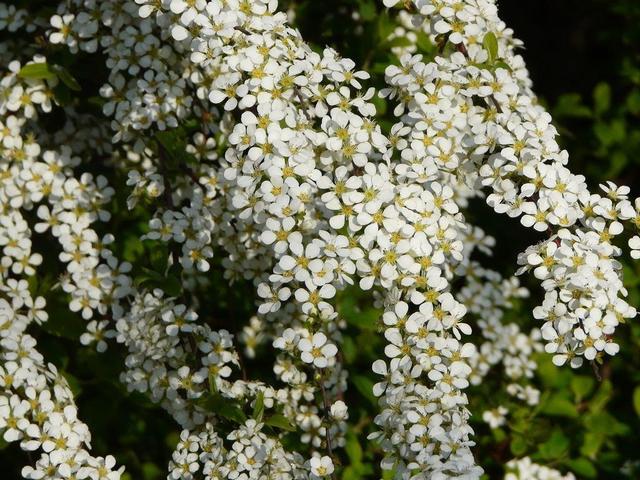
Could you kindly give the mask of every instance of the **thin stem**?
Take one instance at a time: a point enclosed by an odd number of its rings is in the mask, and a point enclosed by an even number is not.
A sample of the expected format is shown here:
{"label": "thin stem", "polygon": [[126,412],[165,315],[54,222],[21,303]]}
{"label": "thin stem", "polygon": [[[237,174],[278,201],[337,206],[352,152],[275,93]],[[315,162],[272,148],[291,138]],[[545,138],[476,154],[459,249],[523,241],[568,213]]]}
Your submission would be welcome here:
{"label": "thin stem", "polygon": [[[325,434],[326,441],[328,453],[333,461],[333,454],[330,431],[330,408],[324,385],[324,376],[320,374],[319,384],[323,401],[324,412]],[[332,480],[335,480],[335,469],[331,476]]]}

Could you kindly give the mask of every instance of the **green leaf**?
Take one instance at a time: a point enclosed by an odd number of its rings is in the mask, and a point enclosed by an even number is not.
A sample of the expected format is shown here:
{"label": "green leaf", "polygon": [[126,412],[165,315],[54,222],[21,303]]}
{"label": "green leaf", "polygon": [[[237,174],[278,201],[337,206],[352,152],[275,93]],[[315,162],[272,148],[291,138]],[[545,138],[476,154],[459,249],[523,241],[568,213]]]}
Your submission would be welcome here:
{"label": "green leaf", "polygon": [[67,69],[61,66],[57,65],[52,65],[51,69],[64,84],[70,89],[74,91],[80,91],[81,87],[77,80],[75,79]]}
{"label": "green leaf", "polygon": [[358,350],[353,339],[349,336],[345,335],[343,339],[342,346],[342,353],[346,364],[352,364],[356,358],[358,354]]}
{"label": "green leaf", "polygon": [[576,401],[580,401],[589,395],[593,389],[595,384],[594,378],[589,376],[583,375],[578,375],[573,377],[571,381],[571,388],[575,395]]}
{"label": "green leaf", "polygon": [[600,387],[589,403],[589,407],[590,411],[595,412],[602,411],[611,398],[613,393],[613,388],[611,382],[607,380],[602,382]]}
{"label": "green leaf", "polygon": [[292,425],[288,419],[284,415],[280,414],[274,414],[266,419],[264,422],[266,425],[277,428],[287,431],[292,432],[296,430],[296,427]]}
{"label": "green leaf", "polygon": [[67,382],[72,393],[76,398],[82,392],[82,388],[78,379],[72,374],[65,370],[60,370],[60,372]]}
{"label": "green leaf", "polygon": [[589,460],[585,458],[579,458],[577,459],[571,460],[566,463],[570,470],[581,478],[597,478],[597,470]]}
{"label": "green leaf", "polygon": [[428,35],[422,31],[418,31],[417,34],[417,45],[419,49],[425,53],[431,53],[435,51],[435,46],[430,40]]}
{"label": "green leaf", "polygon": [[180,440],[180,436],[178,432],[172,431],[167,433],[164,439],[164,442],[165,446],[172,450],[175,449],[176,446]]}
{"label": "green leaf", "polygon": [[578,118],[590,118],[592,115],[591,110],[583,104],[582,100],[579,94],[575,93],[560,95],[553,110],[553,115],[557,117]]}
{"label": "green leaf", "polygon": [[383,74],[387,68],[388,67],[388,63],[382,62],[375,62],[371,70],[374,73]]}
{"label": "green leaf", "polygon": [[573,418],[578,418],[578,412],[575,405],[571,401],[559,394],[553,394],[546,402],[541,409],[544,414]]}
{"label": "green leaf", "polygon": [[387,12],[386,11],[379,15],[378,16],[378,37],[382,39],[388,38],[395,29],[396,25],[395,21],[391,20]]}
{"label": "green leaf", "polygon": [[167,270],[168,262],[170,254],[166,243],[154,242],[153,247],[149,249],[150,262],[152,267],[154,271],[164,274]]}
{"label": "green leaf", "polygon": [[198,163],[196,157],[186,151],[186,138],[184,130],[181,128],[175,128],[177,129],[167,130],[156,133],[155,137],[168,156],[169,163],[168,168],[176,170],[182,170],[185,164],[194,164]]}
{"label": "green leaf", "polygon": [[357,465],[362,463],[363,453],[362,448],[359,442],[357,436],[351,431],[347,434],[346,439],[345,450],[352,465]]}
{"label": "green leaf", "polygon": [[601,447],[604,442],[605,437],[601,434],[589,432],[585,434],[583,443],[579,452],[584,456],[590,459],[595,460],[599,451]]}
{"label": "green leaf", "polygon": [[178,278],[177,273],[170,270],[166,275],[162,274],[150,269],[143,267],[144,275],[138,276],[134,283],[138,286],[144,285],[153,288],[159,288],[165,292],[169,297],[176,297],[180,295],[182,291],[182,284],[180,278]]}
{"label": "green leaf", "polygon": [[488,52],[489,58],[490,63],[492,63],[497,59],[498,55],[498,43],[497,38],[493,32],[489,32],[484,36],[482,44],[484,49]]}
{"label": "green leaf", "polygon": [[182,290],[182,285],[179,279],[173,276],[168,276],[158,285],[168,296],[173,297],[177,297],[181,294]]}
{"label": "green leaf", "polygon": [[378,322],[381,316],[381,312],[374,308],[368,308],[361,310],[352,296],[346,296],[342,298],[338,307],[340,313],[350,325],[352,325],[362,330],[375,331],[377,330]]}
{"label": "green leaf", "polygon": [[611,102],[611,88],[607,83],[601,82],[594,89],[593,93],[594,105],[594,109],[597,114],[601,114],[609,110]]}
{"label": "green leaf", "polygon": [[389,48],[398,47],[408,47],[413,45],[413,44],[408,38],[404,37],[396,37],[386,43]]}
{"label": "green leaf", "polygon": [[31,63],[26,65],[19,71],[18,75],[22,78],[28,79],[43,80],[52,80],[58,77],[56,74],[46,62],[39,63]]}
{"label": "green leaf", "polygon": [[568,450],[570,443],[568,438],[559,429],[554,431],[547,441],[539,446],[539,454],[546,459],[554,459],[562,457]]}
{"label": "green leaf", "polygon": [[[39,63],[31,63],[26,65],[19,71],[18,75],[23,78],[27,79],[48,80],[60,79],[63,84],[71,90],[76,91],[81,91],[81,86],[73,76],[65,67],[58,65],[50,65],[44,61]],[[67,104],[70,94],[63,89],[59,89],[55,93],[57,101],[62,104]]]}
{"label": "green leaf", "polygon": [[264,392],[260,391],[255,400],[255,402],[252,416],[257,422],[261,422],[264,414],[265,405],[264,404]]}
{"label": "green leaf", "polygon": [[495,69],[500,68],[504,69],[510,72],[512,71],[511,67],[505,62],[501,60],[494,62],[494,67]]}
{"label": "green leaf", "polygon": [[360,375],[354,375],[350,378],[352,382],[360,394],[369,400],[373,405],[377,405],[377,399],[373,394],[373,390],[374,382],[366,376]]}
{"label": "green leaf", "polygon": [[360,14],[363,20],[368,21],[375,19],[377,13],[376,6],[374,2],[369,0],[362,0],[360,3]]}
{"label": "green leaf", "polygon": [[[358,480],[368,478],[372,478],[373,470],[372,466],[368,463],[364,464],[362,463],[358,463],[360,464],[350,465],[345,468],[342,475],[342,480]],[[383,476],[383,480],[387,478],[386,476]]]}
{"label": "green leaf", "polygon": [[510,449],[513,454],[518,457],[524,455],[527,450],[527,443],[525,438],[519,435],[515,435],[511,441],[510,445]]}
{"label": "green leaf", "polygon": [[71,312],[64,306],[56,306],[50,309],[48,320],[42,324],[41,328],[48,333],[58,337],[70,339],[76,341],[85,330],[85,325],[81,319],[75,313]]}
{"label": "green leaf", "polygon": [[639,415],[640,417],[640,386],[639,386],[634,389],[633,396],[633,405],[635,410],[638,416]]}
{"label": "green leaf", "polygon": [[58,83],[52,90],[53,90],[54,97],[57,104],[64,107],[72,103],[73,98],[70,89],[66,85],[62,83]]}
{"label": "green leaf", "polygon": [[215,395],[218,394],[216,382],[216,375],[211,371],[208,372],[209,391],[211,395]]}
{"label": "green leaf", "polygon": [[144,480],[157,480],[163,477],[162,471],[155,463],[151,462],[145,462],[142,466],[142,472]]}
{"label": "green leaf", "polygon": [[382,480],[391,480],[395,478],[396,478],[396,469],[394,468],[395,469],[385,470],[383,471]]}
{"label": "green leaf", "polygon": [[496,429],[491,429],[491,432],[495,442],[500,443],[506,439],[507,435],[505,431],[501,428],[494,428]]}
{"label": "green leaf", "polygon": [[215,394],[205,398],[203,406],[209,411],[230,421],[237,423],[242,423],[246,420],[246,416],[240,407],[236,404],[234,400],[226,398],[219,394]]}
{"label": "green leaf", "polygon": [[[134,233],[130,233],[121,240],[122,244],[123,242],[122,249],[123,247],[122,255],[125,260],[135,264],[138,259],[144,252],[144,248],[143,244],[140,240],[140,236]],[[69,90],[65,88],[67,91]]]}
{"label": "green leaf", "polygon": [[591,413],[584,417],[584,424],[590,432],[602,434],[604,436],[610,436],[624,434],[628,432],[629,427],[625,424],[618,421],[609,413],[605,411],[600,411]]}
{"label": "green leaf", "polygon": [[636,115],[640,114],[640,90],[634,90],[627,96],[626,103],[626,107],[631,113]]}
{"label": "green leaf", "polygon": [[88,103],[97,107],[102,108],[107,102],[105,98],[98,96],[92,96],[87,99]]}
{"label": "green leaf", "polygon": [[347,466],[344,470],[342,474],[342,480],[358,480],[362,478],[362,476],[359,471],[355,466]]}
{"label": "green leaf", "polygon": [[379,115],[384,115],[387,110],[387,101],[383,98],[376,96],[371,99],[371,103],[375,104],[376,109],[376,113]]}
{"label": "green leaf", "polygon": [[615,144],[620,144],[624,142],[626,137],[626,126],[623,119],[615,119],[608,123],[603,121],[596,122],[593,128],[595,134],[603,147],[608,148]]}

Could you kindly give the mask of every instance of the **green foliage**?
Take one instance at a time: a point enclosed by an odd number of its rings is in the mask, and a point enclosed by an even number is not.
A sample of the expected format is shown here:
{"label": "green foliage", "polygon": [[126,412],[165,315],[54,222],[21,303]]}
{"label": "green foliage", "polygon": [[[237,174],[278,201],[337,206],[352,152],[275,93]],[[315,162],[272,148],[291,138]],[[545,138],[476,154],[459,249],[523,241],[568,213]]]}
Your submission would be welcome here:
{"label": "green foliage", "polygon": [[275,414],[265,419],[264,424],[269,426],[286,431],[292,432],[296,430],[296,428],[284,415],[280,414]]}
{"label": "green foliage", "polygon": [[495,62],[498,57],[498,42],[496,37],[493,32],[488,32],[484,37],[482,43],[484,48],[487,52],[489,57],[489,62],[491,63]]}
{"label": "green foliage", "polygon": [[57,74],[53,70],[48,64],[43,62],[44,63],[33,63],[23,66],[18,75],[23,78],[29,79],[40,80],[53,80],[57,78]]}

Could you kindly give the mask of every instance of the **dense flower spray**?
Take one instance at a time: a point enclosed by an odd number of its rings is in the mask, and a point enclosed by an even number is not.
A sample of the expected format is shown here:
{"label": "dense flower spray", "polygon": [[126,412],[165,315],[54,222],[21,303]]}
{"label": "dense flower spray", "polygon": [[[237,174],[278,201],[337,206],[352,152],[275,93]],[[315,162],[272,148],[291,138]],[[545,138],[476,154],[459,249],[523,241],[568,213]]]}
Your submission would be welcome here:
{"label": "dense flower spray", "polygon": [[[58,285],[70,298],[69,308],[89,321],[80,341],[103,351],[111,339],[127,348],[122,380],[130,390],[145,393],[169,412],[183,430],[169,466],[169,478],[335,478],[335,450],[344,445],[349,411],[342,398],[348,381],[340,353],[344,320],[336,308],[336,297],[352,286],[371,293],[371,303],[384,310],[378,325],[388,344],[371,367],[381,377],[372,389],[381,406],[372,438],[385,453],[381,465],[399,479],[479,478],[483,471],[475,462],[465,387],[480,382],[492,366],[502,363],[510,395],[533,406],[540,393],[526,382],[536,366],[530,355],[543,349],[554,354],[554,363],[576,366],[617,352],[614,327],[636,313],[625,301],[614,237],[623,232],[623,222],[639,218],[624,186],[602,185],[603,195],[589,193],[583,177],[571,173],[548,114],[536,103],[518,46],[489,0],[403,2],[410,12],[400,15],[407,28],[428,33],[440,52],[429,64],[406,48],[398,51],[401,62],[386,69],[387,88],[380,92],[362,86],[370,76],[331,49],[315,53],[277,10],[276,0],[73,0],[63,2],[48,24],[28,21],[26,12],[0,6],[0,28],[44,31],[50,45],[64,45],[72,53],[104,55],[108,77],[100,90],[103,116],[92,116],[62,104],[53,91],[62,82],[72,89],[74,79],[35,50],[9,62],[0,82],[2,294],[0,304],[2,347],[0,422],[6,441],[20,441],[24,450],[43,450],[37,464],[23,469],[25,478],[120,478],[114,457],[91,457],[88,428],[77,418],[72,395],[62,376],[40,356],[26,327],[47,320],[44,297],[33,295],[29,282],[44,259],[30,248],[32,231],[56,237],[65,271]],[[520,255],[521,273],[531,270],[546,292],[543,304],[532,312],[542,325],[528,333],[502,319],[513,300],[528,295],[515,278],[506,278],[480,264],[473,253],[489,254],[496,241],[464,218],[470,199],[480,199],[547,237]],[[131,277],[132,265],[118,260],[110,248],[118,242],[117,232],[108,233],[113,189],[127,187],[129,209],[144,204],[151,217],[143,239],[168,244],[164,274],[183,279],[184,285],[151,288]],[[214,255],[221,255],[226,279],[252,281],[259,299],[255,315],[237,338],[199,320],[197,299],[189,295],[210,270]],[[240,358],[254,356],[261,343],[275,351],[275,386],[247,376]],[[109,185],[105,177],[82,173],[83,159],[98,150],[115,170],[126,172],[126,185]],[[509,464],[511,478],[564,478],[525,459]],[[385,132],[376,121],[375,94],[392,99],[397,122]],[[53,134],[38,125],[54,106],[64,109],[68,123]],[[185,151],[175,152],[175,130],[186,124],[194,125]],[[499,406],[482,416],[494,428],[504,423],[509,410]],[[287,431],[294,430],[302,447],[294,452],[282,441]],[[473,325],[484,338],[479,346],[468,341]],[[640,242],[636,236],[628,243],[636,256]]]}

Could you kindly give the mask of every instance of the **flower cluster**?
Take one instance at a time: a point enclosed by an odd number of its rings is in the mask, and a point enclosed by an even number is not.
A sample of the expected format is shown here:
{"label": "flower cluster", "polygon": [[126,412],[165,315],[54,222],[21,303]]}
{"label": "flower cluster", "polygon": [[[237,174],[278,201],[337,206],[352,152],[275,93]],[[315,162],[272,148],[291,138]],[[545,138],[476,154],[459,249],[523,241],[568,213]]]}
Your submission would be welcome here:
{"label": "flower cluster", "polygon": [[636,210],[627,198],[630,189],[609,183],[601,186],[603,195],[589,192],[584,176],[573,174],[566,166],[568,154],[559,148],[550,115],[536,102],[522,57],[514,53],[518,43],[497,15],[495,3],[489,0],[476,0],[452,9],[448,2],[415,1],[415,23],[420,23],[425,31],[447,48],[432,62],[425,64],[419,56],[403,55],[400,67],[389,66],[386,73],[390,88],[384,93],[401,101],[401,107],[395,112],[403,117],[398,129],[405,131],[404,138],[408,145],[407,157],[432,159],[454,173],[468,185],[480,183],[488,189],[487,202],[495,211],[519,219],[523,225],[548,236],[519,256],[520,272],[533,270],[545,290],[545,300],[534,315],[544,322],[541,330],[548,352],[555,353],[554,361],[558,366],[568,361],[575,368],[585,359],[593,361],[617,352],[619,347],[611,337],[617,325],[626,318],[634,318],[636,311],[624,299],[626,292],[621,280],[621,266],[615,259],[622,251],[612,241],[625,230],[623,222],[636,218]]}
{"label": "flower cluster", "polygon": [[528,479],[535,480],[539,479],[552,480],[575,480],[576,477],[570,473],[563,475],[557,470],[534,463],[527,457],[516,460],[511,460],[506,466],[509,472],[504,476],[505,480],[523,480]]}
{"label": "flower cluster", "polygon": [[108,220],[108,213],[101,209],[113,193],[103,178],[85,174],[74,177],[74,167],[80,162],[68,148],[62,147],[58,150],[45,149],[36,141],[33,128],[28,122],[51,108],[43,99],[51,85],[41,81],[25,81],[18,77],[19,63],[13,62],[2,78],[0,113],[3,127],[0,131],[0,148],[2,155],[0,166],[0,246],[2,250],[0,274],[0,425],[5,442],[19,442],[23,450],[39,453],[34,465],[26,466],[22,472],[23,478],[83,478],[117,480],[124,468],[117,468],[114,457],[93,457],[89,451],[91,436],[87,426],[79,420],[72,393],[64,376],[38,352],[36,341],[26,330],[33,324],[40,324],[48,320],[45,297],[34,295],[34,288],[39,282],[35,272],[45,259],[41,254],[33,251],[32,230],[27,219],[32,216],[38,220],[33,228],[38,234],[50,230],[61,246],[60,261],[66,266],[59,285],[71,296],[70,309],[84,313],[107,308],[105,294],[110,294],[113,302],[117,303],[118,289],[126,290],[127,282],[118,277],[113,261],[107,260],[102,268],[97,268],[102,254],[98,235],[88,226],[97,219]]}
{"label": "flower cluster", "polygon": [[[383,96],[393,102],[396,122],[387,132],[376,122],[375,89],[362,86],[370,76],[329,48],[317,54],[287,22],[274,0],[74,0],[62,2],[47,24],[27,22],[28,13],[0,3],[0,30],[39,30],[51,47],[103,57],[109,74],[100,90],[102,115],[89,115],[58,97],[76,82],[62,66],[52,65],[31,45],[3,71],[0,81],[0,332],[0,424],[6,441],[20,441],[22,449],[44,451],[35,466],[23,469],[24,477],[119,479],[114,457],[93,457],[87,450],[91,434],[79,419],[66,380],[38,352],[27,326],[47,321],[45,298],[35,295],[38,269],[57,263],[32,249],[38,235],[50,235],[59,243],[60,279],[55,286],[69,298],[69,308],[89,322],[79,341],[103,351],[111,338],[127,350],[121,382],[163,406],[183,430],[169,466],[169,478],[335,478],[337,449],[345,446],[349,409],[343,400],[348,381],[341,350],[345,321],[335,299],[358,287],[382,310],[379,326],[387,344],[371,367],[380,379],[372,388],[380,406],[372,438],[385,454],[381,465],[399,479],[478,479],[483,470],[474,463],[466,387],[479,383],[499,364],[509,382],[506,393],[532,406],[541,394],[527,382],[536,366],[531,356],[543,349],[572,366],[618,352],[612,335],[618,323],[636,314],[625,297],[614,239],[629,219],[640,225],[626,188],[606,184],[601,195],[589,193],[583,177],[570,173],[548,114],[535,101],[522,58],[514,53],[519,44],[499,19],[492,0],[446,1],[415,0],[412,13],[402,12],[396,37],[417,26],[441,47],[438,57],[427,63],[409,46],[396,50],[401,64],[387,67]],[[504,312],[529,293],[516,281],[483,267],[474,254],[490,255],[496,241],[464,218],[469,202],[481,197],[493,208],[548,236],[519,256],[520,273],[531,270],[546,292],[543,304],[532,312],[544,325],[527,333],[504,319]],[[250,281],[255,288],[257,313],[239,332],[242,354],[228,330],[214,328],[199,309],[198,286],[205,284],[216,255],[227,279]],[[159,271],[135,281],[132,272],[146,267],[120,261],[113,252],[117,234],[101,235],[98,222],[110,222],[116,187],[128,188],[127,208],[145,211],[149,229],[139,240],[162,246]],[[260,347],[271,348],[276,385],[248,378],[241,357],[254,358]],[[511,478],[568,478],[523,459],[509,464]],[[96,152],[126,181],[110,187],[105,176],[80,172]],[[53,110],[62,110],[67,121],[53,133],[38,121]],[[498,406],[482,416],[493,428],[505,423],[508,409]],[[633,257],[639,256],[640,236],[628,241]],[[298,440],[295,451],[283,439],[290,429]],[[482,338],[477,346],[471,342],[472,323]]]}
{"label": "flower cluster", "polygon": [[[264,425],[250,420],[227,437],[231,444],[231,449],[226,449],[222,440],[216,432],[214,426],[208,423],[204,425],[197,431],[183,431],[169,466],[169,479],[185,479],[202,478],[209,480],[224,478],[258,478],[263,471],[268,471],[273,478],[300,478],[304,473],[296,467],[302,461],[284,451],[273,439],[261,432]],[[310,464],[311,471],[317,471],[319,467],[314,467],[314,457]]]}
{"label": "flower cluster", "polygon": [[[137,11],[125,2],[126,21],[106,23],[102,40],[111,76],[101,93],[108,99],[103,112],[114,117],[115,141],[131,143],[141,156],[157,155],[141,163],[145,174],[130,173],[130,182],[135,188],[131,204],[141,195],[158,206],[148,238],[183,244],[179,261],[183,268],[207,271],[212,244],[228,252],[228,275],[255,279],[262,302],[258,311],[265,316],[276,347],[284,350],[275,367],[277,375],[294,389],[307,388],[325,412],[320,419],[314,406],[307,421],[301,421],[302,441],[329,449],[340,444],[342,427],[334,425],[326,407],[344,388],[344,376],[336,357],[341,322],[332,302],[336,294],[359,279],[360,288],[386,290],[384,302],[387,313],[404,311],[411,322],[385,314],[386,337],[390,343],[385,351],[394,372],[381,400],[384,410],[376,422],[383,428],[377,437],[392,459],[399,450],[407,469],[397,468],[400,477],[418,468],[428,471],[474,471],[464,389],[472,369],[464,359],[474,355],[474,347],[459,340],[471,330],[461,319],[466,309],[454,298],[449,287],[454,265],[463,260],[463,242],[457,238],[465,226],[454,195],[464,188],[434,165],[421,171],[417,182],[410,162],[395,159],[396,148],[373,121],[372,90],[362,91],[361,80],[368,76],[328,49],[322,56],[312,52],[279,14],[272,14],[275,4],[256,2],[239,7],[212,1],[187,8],[184,4],[160,6],[143,2]],[[160,179],[158,173],[172,169],[172,155],[161,132],[189,113],[220,120],[210,126],[210,132],[227,132],[227,148],[219,166],[187,163],[174,180]],[[134,307],[118,324],[119,339],[148,366],[160,347],[177,348],[155,336],[164,330],[148,326],[160,315],[153,299],[151,309]],[[161,40],[166,51],[147,62],[145,47],[138,52],[134,68],[119,60],[119,46],[126,45],[134,31],[144,32],[150,46]],[[144,130],[159,130],[155,144],[145,144]],[[149,377],[131,369],[128,382]],[[411,432],[399,445],[392,432]],[[91,51],[77,32],[78,47]],[[438,446],[435,450],[427,438],[435,438]],[[144,328],[128,331],[138,321]],[[137,297],[144,305],[149,293]],[[174,42],[166,42],[169,31]]]}

